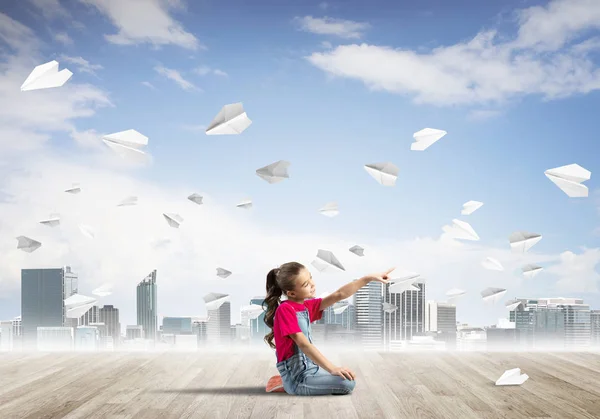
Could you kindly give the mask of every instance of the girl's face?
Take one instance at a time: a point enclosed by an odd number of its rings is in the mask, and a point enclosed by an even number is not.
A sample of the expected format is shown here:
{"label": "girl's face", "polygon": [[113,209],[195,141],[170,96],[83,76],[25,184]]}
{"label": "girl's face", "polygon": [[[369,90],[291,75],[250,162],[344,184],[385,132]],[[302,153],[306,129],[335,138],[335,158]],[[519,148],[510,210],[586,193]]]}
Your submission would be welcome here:
{"label": "girl's face", "polygon": [[296,278],[295,285],[295,289],[289,293],[289,297],[291,297],[297,300],[301,300],[313,298],[315,297],[316,290],[311,273],[306,269],[302,269],[298,276]]}

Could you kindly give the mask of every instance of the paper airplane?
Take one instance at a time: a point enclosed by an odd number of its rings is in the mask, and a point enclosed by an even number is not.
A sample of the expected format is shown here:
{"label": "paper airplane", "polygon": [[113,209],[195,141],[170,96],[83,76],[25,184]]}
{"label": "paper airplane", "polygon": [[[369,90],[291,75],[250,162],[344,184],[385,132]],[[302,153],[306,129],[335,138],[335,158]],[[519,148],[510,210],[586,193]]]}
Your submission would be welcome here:
{"label": "paper airplane", "polygon": [[364,248],[361,247],[357,245],[355,245],[348,250],[358,256],[363,257],[364,255]]}
{"label": "paper airplane", "polygon": [[137,204],[138,198],[135,196],[129,196],[120,202],[117,206],[132,206]]}
{"label": "paper airplane", "polygon": [[260,315],[266,311],[261,305],[253,304],[246,306],[242,306],[240,310],[241,312],[245,312],[248,316],[249,319],[257,319]]}
{"label": "paper airplane", "polygon": [[49,218],[41,221],[39,223],[50,227],[55,227],[59,225],[60,223],[60,218],[59,214],[55,213],[51,214],[50,214]]}
{"label": "paper airplane", "polygon": [[388,162],[383,163],[378,163],[368,164],[364,166],[365,170],[379,183],[384,186],[394,186],[396,182],[399,172],[399,168],[392,163]]}
{"label": "paper airplane", "polygon": [[217,135],[240,134],[251,125],[252,121],[248,117],[241,102],[232,104],[225,105],[212,121],[206,130],[206,135]]}
{"label": "paper airplane", "polygon": [[343,266],[331,251],[330,251],[319,249],[317,254],[317,258],[326,263],[329,265],[336,267],[341,270],[345,272],[345,268]]}
{"label": "paper airplane", "polygon": [[505,305],[507,309],[507,310],[512,311],[516,309],[517,307],[521,305],[521,301],[515,300],[514,300],[506,303]]}
{"label": "paper airplane", "polygon": [[64,300],[66,312],[66,318],[78,318],[84,315],[97,301],[95,298],[79,294],[75,294]]}
{"label": "paper airplane", "polygon": [[219,267],[215,270],[217,270],[217,276],[224,279],[228,277],[232,274],[232,272],[222,268]]}
{"label": "paper airplane", "polygon": [[95,235],[94,230],[90,226],[83,224],[81,224],[78,226],[81,233],[87,237],[91,239],[94,239]]}
{"label": "paper airplane", "polygon": [[496,259],[489,257],[486,258],[486,259],[481,262],[482,266],[487,269],[490,270],[504,271],[504,268],[500,262]]}
{"label": "paper airplane", "polygon": [[463,204],[463,208],[461,212],[462,215],[470,215],[482,206],[483,206],[483,203],[478,201],[469,201]]}
{"label": "paper airplane", "polygon": [[79,184],[77,183],[73,183],[72,187],[68,189],[65,190],[65,192],[73,194],[77,194],[81,192],[81,188]]}
{"label": "paper airplane", "polygon": [[245,209],[249,209],[253,207],[252,201],[248,198],[241,201],[241,202],[236,205],[236,207]]}
{"label": "paper airplane", "polygon": [[334,314],[337,315],[341,314],[345,311],[347,310],[350,305],[348,302],[337,302],[333,307]]}
{"label": "paper airplane", "polygon": [[527,277],[528,278],[532,278],[534,277],[542,271],[543,271],[543,267],[533,264],[529,264],[527,265],[526,265],[521,268],[522,270],[523,276]]}
{"label": "paper airplane", "polygon": [[529,378],[527,374],[521,374],[520,368],[515,368],[510,370],[506,370],[499,379],[494,383],[498,386],[513,385],[521,385]]}
{"label": "paper airplane", "polygon": [[411,150],[416,151],[423,151],[429,147],[447,134],[447,132],[442,130],[429,128],[425,128],[413,134],[413,138],[415,139],[415,142],[411,144]]}
{"label": "paper airplane", "polygon": [[400,294],[409,291],[419,291],[420,289],[419,287],[414,285],[420,276],[419,274],[415,274],[410,276],[398,279],[392,279],[389,288],[389,293],[396,293]]}
{"label": "paper airplane", "polygon": [[461,289],[454,288],[446,292],[446,296],[450,297],[448,298],[450,299],[454,299],[459,297],[465,294],[467,292]]}
{"label": "paper airplane", "polygon": [[112,285],[110,284],[103,284],[103,285],[93,290],[92,293],[93,294],[100,297],[104,297],[112,294]]}
{"label": "paper airplane", "polygon": [[509,241],[511,248],[513,252],[525,253],[542,239],[542,235],[535,233],[531,233],[524,231],[513,232],[509,237]]}
{"label": "paper airplane", "polygon": [[50,88],[61,87],[70,79],[73,73],[67,69],[64,69],[58,72],[59,63],[54,60],[44,64],[36,66],[21,86],[21,91],[27,91]]}
{"label": "paper airplane", "polygon": [[323,207],[319,209],[319,212],[323,215],[324,215],[328,217],[334,217],[338,215],[339,214],[339,210],[338,206],[336,202],[329,202]]}
{"label": "paper airplane", "polygon": [[174,228],[179,228],[180,224],[183,222],[183,218],[179,215],[174,213],[164,213],[163,215],[165,219],[169,225],[170,226]]}
{"label": "paper airplane", "polygon": [[282,160],[276,162],[256,170],[256,174],[260,177],[266,181],[271,184],[277,183],[286,179],[289,178],[288,169],[291,164],[292,163]]}
{"label": "paper airplane", "polygon": [[220,293],[209,293],[203,297],[207,310],[216,310],[224,303],[229,301],[230,299],[229,295]]}
{"label": "paper airplane", "polygon": [[383,311],[387,313],[391,313],[397,310],[398,307],[396,305],[384,302],[383,304],[382,302],[383,307]]}
{"label": "paper airplane", "polygon": [[203,203],[203,196],[200,195],[196,193],[194,193],[189,196],[188,197],[187,199],[199,205],[202,205]]}
{"label": "paper airplane", "polygon": [[443,231],[453,238],[458,239],[477,241],[479,240],[479,237],[472,227],[467,222],[461,221],[457,219],[452,219],[452,226],[444,226],[442,229]]}
{"label": "paper airplane", "polygon": [[146,153],[141,149],[148,144],[148,138],[135,130],[131,129],[129,130],[123,131],[103,136],[102,141],[117,154],[122,158],[137,160],[141,158],[145,157]]}
{"label": "paper airplane", "polygon": [[580,183],[590,179],[592,173],[577,164],[571,164],[569,165],[563,166],[547,170],[544,172],[545,176],[555,184],[570,197],[588,197],[588,188]]}
{"label": "paper airplane", "polygon": [[324,262],[323,262],[318,259],[316,259],[311,262],[311,265],[316,268],[319,272],[323,272],[327,269],[329,265]]}
{"label": "paper airplane", "polygon": [[20,236],[16,238],[18,241],[17,245],[17,249],[19,249],[25,252],[30,253],[34,252],[36,250],[40,247],[41,247],[42,243],[30,238],[24,236]]}
{"label": "paper airplane", "polygon": [[500,300],[507,290],[505,289],[499,288],[489,287],[487,288],[481,292],[481,295],[484,301],[494,303]]}

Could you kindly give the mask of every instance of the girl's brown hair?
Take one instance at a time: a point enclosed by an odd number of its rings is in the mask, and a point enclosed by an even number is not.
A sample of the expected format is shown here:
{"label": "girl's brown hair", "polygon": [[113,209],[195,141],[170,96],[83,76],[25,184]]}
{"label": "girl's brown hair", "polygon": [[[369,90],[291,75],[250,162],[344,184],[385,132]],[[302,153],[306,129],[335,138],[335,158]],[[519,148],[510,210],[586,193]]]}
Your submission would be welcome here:
{"label": "girl's brown hair", "polygon": [[266,304],[266,311],[264,319],[265,324],[272,330],[264,337],[265,342],[272,348],[276,348],[273,342],[274,336],[273,329],[275,313],[277,308],[281,302],[280,298],[285,291],[294,291],[296,278],[305,266],[297,262],[289,262],[282,265],[278,268],[273,269],[267,274],[266,285],[266,297],[263,303],[263,308]]}

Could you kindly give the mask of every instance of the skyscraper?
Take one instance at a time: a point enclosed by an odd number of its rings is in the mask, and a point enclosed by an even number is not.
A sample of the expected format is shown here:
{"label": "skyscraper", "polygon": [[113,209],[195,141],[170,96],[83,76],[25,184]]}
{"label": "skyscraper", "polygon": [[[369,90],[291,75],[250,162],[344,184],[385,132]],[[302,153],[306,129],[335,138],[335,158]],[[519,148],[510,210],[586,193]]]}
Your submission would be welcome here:
{"label": "skyscraper", "polygon": [[364,349],[371,350],[376,350],[381,349],[382,341],[382,316],[383,312],[382,305],[382,283],[374,281],[369,283],[357,291],[353,297],[353,301],[356,311],[356,327],[358,332]]}
{"label": "skyscraper", "polygon": [[105,305],[99,309],[99,322],[106,324],[107,336],[112,336],[112,340],[114,347],[119,346],[121,339],[121,327],[119,317],[119,310],[112,305]]}
{"label": "skyscraper", "polygon": [[156,282],[157,272],[155,269],[137,285],[137,324],[143,327],[144,339],[156,340],[158,327],[157,293],[157,287]]}
{"label": "skyscraper", "polygon": [[389,293],[390,284],[385,284],[383,301],[391,304],[397,307],[396,311],[389,313],[383,313],[383,332],[386,348],[392,341],[407,340],[411,340],[413,336],[424,335],[425,317],[425,282],[416,282],[412,284],[420,289],[417,291],[413,290],[409,290],[399,293]]}
{"label": "skyscraper", "polygon": [[231,343],[232,339],[231,334],[231,306],[229,294],[211,293],[204,297],[208,314],[207,335],[207,343],[212,346],[224,345],[227,346]]}
{"label": "skyscraper", "polygon": [[591,322],[591,344],[596,347],[600,346],[600,310],[591,310],[590,316]]}
{"label": "skyscraper", "polygon": [[[250,334],[252,343],[264,344],[264,338],[270,330],[264,321],[265,315],[264,311],[255,319],[249,319],[250,330]],[[251,305],[259,305],[263,307],[264,297],[257,296],[251,299],[250,302]]]}
{"label": "skyscraper", "polygon": [[64,305],[64,300],[77,292],[77,276],[68,265],[62,268],[36,269],[21,269],[21,312],[23,343],[23,349],[35,349],[37,345],[37,327],[63,327],[66,322],[66,313]]}

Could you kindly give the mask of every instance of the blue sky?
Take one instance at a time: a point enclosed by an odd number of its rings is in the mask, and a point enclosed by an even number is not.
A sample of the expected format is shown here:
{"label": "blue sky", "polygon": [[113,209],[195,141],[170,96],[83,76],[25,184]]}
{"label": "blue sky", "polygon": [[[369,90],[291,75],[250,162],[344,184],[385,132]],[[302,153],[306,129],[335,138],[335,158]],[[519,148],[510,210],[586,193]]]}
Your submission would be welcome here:
{"label": "blue sky", "polygon": [[[600,246],[597,180],[599,146],[596,137],[600,82],[597,54],[599,27],[577,14],[577,7],[587,7],[586,0],[543,2],[508,1],[499,6],[481,2],[420,2],[354,1],[334,3],[281,1],[227,2],[227,8],[214,1],[190,2],[153,0],[136,12],[116,7],[118,2],[94,0],[49,2],[42,9],[32,0],[0,9],[9,18],[33,30],[39,43],[35,51],[4,49],[7,54],[26,61],[34,57],[42,63],[55,59],[75,73],[68,88],[88,83],[113,105],[97,107],[84,103],[91,111],[89,117],[64,116],[73,129],[55,129],[37,152],[39,156],[85,162],[98,152],[99,135],[133,128],[148,136],[152,165],[118,172],[134,180],[166,190],[184,186],[207,194],[229,207],[249,195],[256,206],[238,219],[293,241],[294,235],[313,234],[354,242],[383,243],[392,240],[408,243],[418,237],[438,240],[442,227],[456,217],[470,223],[482,239],[476,244],[491,249],[508,249],[508,235],[517,229],[539,233],[545,236],[532,252],[551,259],[568,250],[577,254]],[[571,199],[543,175],[546,169],[576,163],[591,171],[589,198]],[[240,136],[205,136],[204,129],[224,104],[242,101],[253,124]],[[382,187],[364,171],[364,164],[389,161],[401,168],[395,188]],[[254,174],[256,169],[281,159],[291,161],[290,179],[270,186]],[[422,153],[409,150],[413,133],[425,127],[444,129],[449,134]],[[519,292],[559,293],[551,287],[558,279],[549,274]],[[339,202],[340,215],[330,220],[316,211],[329,201]],[[470,217],[460,217],[463,202],[471,200],[484,201],[484,206]],[[9,267],[2,279],[9,295],[14,292],[16,266]],[[74,132],[96,135],[95,145],[81,147],[72,137]],[[474,37],[496,30],[493,40],[465,48]],[[549,41],[536,26],[540,20],[556,26]],[[170,33],[152,25],[151,16],[171,22]],[[155,69],[175,70],[184,81],[176,82]],[[399,260],[389,262],[410,265],[400,250],[386,249]],[[86,73],[73,59],[79,58],[98,68]],[[586,275],[598,275],[594,263],[585,261]],[[128,45],[104,37],[121,32]],[[560,291],[561,296],[581,295],[577,287]],[[584,295],[600,309],[600,300],[595,292]],[[465,321],[475,321],[480,315],[468,310]],[[573,25],[565,27],[563,17],[569,14]],[[254,278],[258,294],[264,280]],[[489,323],[503,313],[500,309],[491,315]],[[98,164],[97,169],[112,173],[113,169]],[[588,15],[600,12],[595,4]],[[39,124],[32,132],[45,132]]]}

